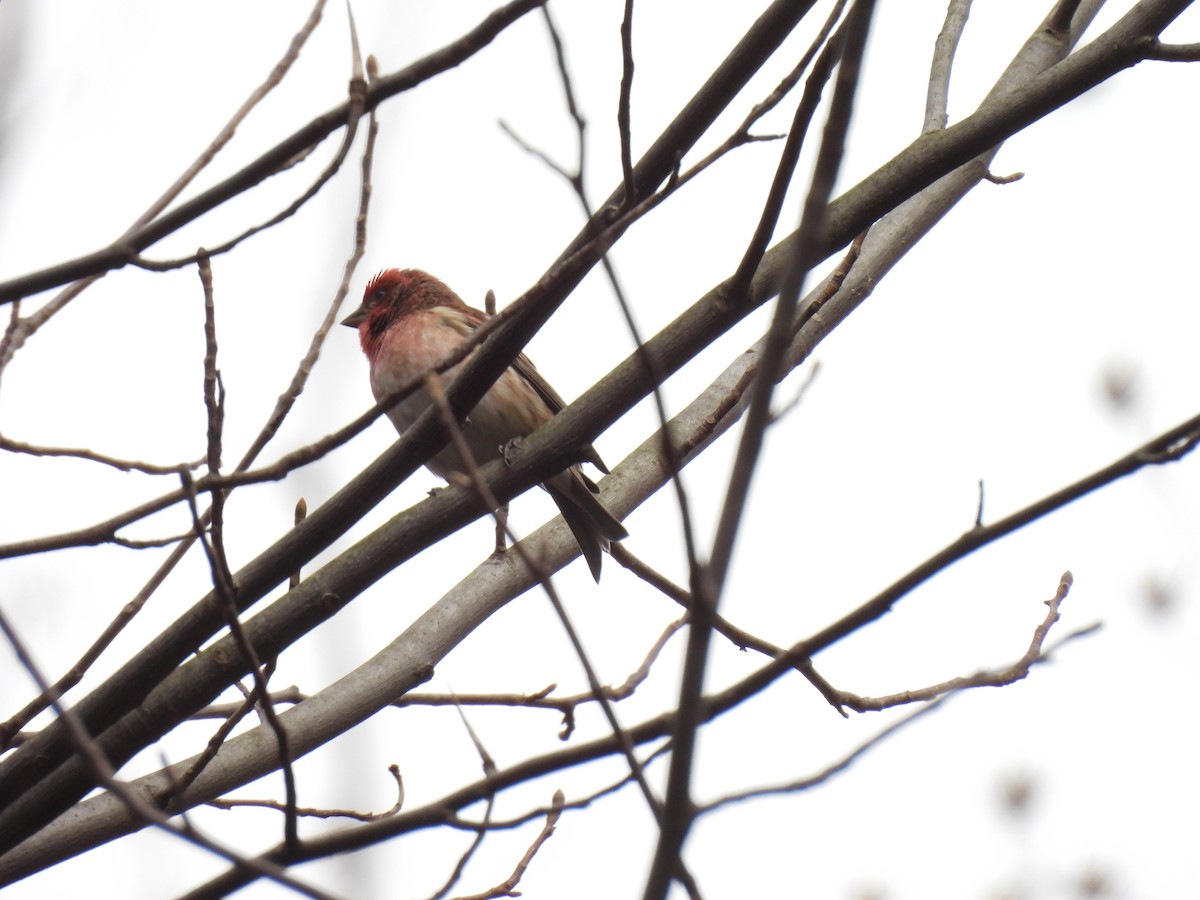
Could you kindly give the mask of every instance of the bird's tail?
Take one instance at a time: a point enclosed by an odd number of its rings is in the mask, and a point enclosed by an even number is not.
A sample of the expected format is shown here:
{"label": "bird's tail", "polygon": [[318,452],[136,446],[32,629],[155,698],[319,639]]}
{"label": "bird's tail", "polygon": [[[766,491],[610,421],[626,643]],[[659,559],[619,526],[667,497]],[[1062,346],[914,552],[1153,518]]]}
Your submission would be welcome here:
{"label": "bird's tail", "polygon": [[601,503],[595,493],[598,489],[576,467],[572,468],[549,480],[545,485],[572,532],[595,580],[599,581],[603,551],[608,549],[612,541],[619,541],[629,536],[627,530]]}

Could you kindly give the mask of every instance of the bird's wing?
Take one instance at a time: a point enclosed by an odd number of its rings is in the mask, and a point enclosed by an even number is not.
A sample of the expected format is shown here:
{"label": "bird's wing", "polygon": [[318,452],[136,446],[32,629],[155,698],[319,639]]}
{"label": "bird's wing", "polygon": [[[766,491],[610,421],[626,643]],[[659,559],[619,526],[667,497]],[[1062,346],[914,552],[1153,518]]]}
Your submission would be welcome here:
{"label": "bird's wing", "polygon": [[[557,392],[544,378],[533,363],[525,354],[521,352],[514,362],[512,367],[534,390],[546,404],[553,415],[559,413],[567,404]],[[462,310],[456,310],[457,315],[452,319],[453,326],[465,335],[475,330],[487,319],[486,315],[470,306]],[[589,444],[585,449],[584,459],[594,465],[606,474],[610,472],[593,446]],[[592,482],[584,476],[583,480],[592,491],[598,490]]]}
{"label": "bird's wing", "polygon": [[[555,415],[566,406],[565,401],[541,375],[528,357],[522,352],[514,361],[513,368],[535,391],[550,409]],[[452,309],[453,315],[444,317],[443,322],[465,337],[482,325],[486,318],[484,314],[470,307],[459,309]]]}

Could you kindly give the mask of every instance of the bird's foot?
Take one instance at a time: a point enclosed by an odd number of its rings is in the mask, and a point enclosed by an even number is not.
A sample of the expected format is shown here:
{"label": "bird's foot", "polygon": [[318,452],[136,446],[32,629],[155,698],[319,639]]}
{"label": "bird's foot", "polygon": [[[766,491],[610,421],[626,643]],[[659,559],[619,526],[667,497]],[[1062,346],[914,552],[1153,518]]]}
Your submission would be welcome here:
{"label": "bird's foot", "polygon": [[520,448],[522,441],[522,437],[518,436],[511,439],[501,447],[501,455],[507,465],[511,465],[510,453]]}

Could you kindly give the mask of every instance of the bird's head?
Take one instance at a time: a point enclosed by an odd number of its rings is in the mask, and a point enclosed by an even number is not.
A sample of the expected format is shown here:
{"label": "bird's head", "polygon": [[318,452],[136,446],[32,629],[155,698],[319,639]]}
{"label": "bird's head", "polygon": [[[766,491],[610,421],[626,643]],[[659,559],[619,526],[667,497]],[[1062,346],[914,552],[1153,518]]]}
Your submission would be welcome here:
{"label": "bird's head", "polygon": [[400,317],[439,306],[461,305],[462,301],[441,281],[421,270],[392,268],[380,271],[368,282],[361,305],[341,323],[358,329],[364,351],[372,358],[385,332]]}

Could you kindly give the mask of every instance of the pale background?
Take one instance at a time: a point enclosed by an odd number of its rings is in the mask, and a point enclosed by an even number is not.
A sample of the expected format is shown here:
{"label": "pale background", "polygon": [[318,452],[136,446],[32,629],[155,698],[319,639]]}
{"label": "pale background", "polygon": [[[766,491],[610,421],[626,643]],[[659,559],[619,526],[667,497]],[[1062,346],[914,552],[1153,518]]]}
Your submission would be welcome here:
{"label": "pale background", "polygon": [[[772,431],[722,610],[740,625],[784,644],[803,637],[883,587],[972,525],[982,478],[989,521],[1083,475],[1196,412],[1200,357],[1196,352],[1196,115],[1200,68],[1147,62],[1011,140],[993,168],[1027,173],[1018,184],[977,188],[816,353],[822,370],[798,409]],[[1192,460],[1140,474],[976,554],[908,597],[890,617],[819,656],[816,667],[840,687],[871,695],[913,688],[1019,658],[1064,568],[1076,575],[1060,633],[1103,620],[1101,633],[1070,645],[1021,685],[960,696],[815,792],[739,805],[699,824],[686,851],[705,896],[924,897],[1071,897],[1084,870],[1103,872],[1115,897],[1197,896],[1196,558],[1200,477]],[[117,237],[194,158],[276,61],[308,12],[307,4],[8,1],[1,6],[0,279],[98,249]],[[530,14],[473,60],[383,105],[368,247],[350,301],[374,270],[392,265],[428,268],[478,306],[488,287],[507,303],[539,277],[581,223],[567,186],[502,133],[497,118],[569,166],[575,149],[541,15]],[[10,437],[168,463],[203,455],[201,294],[194,267],[162,276],[128,269],[102,279],[21,350],[0,384],[0,430]],[[293,220],[214,262],[222,373],[228,393],[227,459],[236,459],[275,401],[340,280],[358,194],[355,160]],[[650,334],[736,267],[780,148],[763,143],[740,150],[623,239],[614,257],[643,329]],[[695,793],[702,799],[817,771],[904,711],[841,719],[795,677],[701,732]],[[412,807],[479,773],[478,760],[453,709],[391,711],[297,766],[302,804],[382,809],[392,804],[387,764],[400,764]],[[144,581],[164,553],[94,548],[0,564],[0,601],[50,675],[65,669]],[[286,656],[274,683],[315,691],[385,644],[488,550],[491,526],[481,522],[393,573]],[[907,144],[920,128],[929,56],[945,5],[882,2],[878,12],[841,186],[851,185]],[[760,10],[751,4],[641,2],[635,16],[634,155],[652,139]],[[529,898],[639,896],[655,833],[641,799],[629,789],[563,819],[519,886]],[[531,592],[496,616],[437,668],[430,690],[579,690],[583,678],[544,599]],[[0,456],[0,542],[90,524],[168,485],[79,463]],[[167,837],[147,834],[109,846],[7,890],[5,897],[172,897],[224,865]],[[334,3],[288,78],[201,180],[212,183],[343,98],[350,62],[345,9]],[[677,610],[610,561],[599,589],[576,563],[559,583],[604,680],[622,681]],[[555,6],[589,131],[589,188],[601,199],[619,180],[615,119],[621,3]],[[530,345],[529,353],[565,396],[574,397],[624,357],[632,345],[598,269]],[[395,438],[381,422],[352,444],[283,483],[236,492],[228,510],[235,568],[287,528],[297,496],[316,506]],[[436,890],[469,838],[459,833],[405,837],[365,854],[295,871],[348,897],[423,897]],[[492,3],[358,2],[354,9],[364,50],[389,73],[472,28]],[[370,404],[365,365],[351,331],[332,334],[309,388],[266,459],[342,425]],[[951,93],[951,119],[967,114],[1045,11],[1046,3],[982,1],[968,24]],[[148,251],[161,259],[217,242],[287,202],[329,157],[331,140],[311,160]],[[554,713],[471,710],[471,723],[501,764],[558,746]],[[94,672],[101,676],[203,593],[208,572],[197,554],[177,571]],[[629,548],[681,581],[685,570],[671,494],[667,490],[629,518]],[[727,439],[685,473],[703,536],[711,534],[734,442]],[[760,314],[669,383],[667,397],[677,409],[762,330]],[[193,822],[250,852],[279,840],[278,815],[197,811]],[[488,839],[457,892],[478,891],[506,877],[539,825]],[[500,801],[499,816],[545,802],[556,787],[577,796],[623,773],[616,761],[555,778]],[[632,723],[674,700],[679,637],[620,716]],[[645,437],[654,418],[642,407],[597,442],[611,465]],[[438,483],[422,471],[333,549],[334,553]],[[721,139],[796,57],[807,36],[746,93],[714,135]],[[4,648],[3,717],[31,696],[29,682]],[[716,687],[758,662],[721,643],[709,672]],[[1003,784],[1032,778],[1032,809],[1020,822],[1002,811]],[[1133,405],[1116,411],[1102,388],[1108,370],[1135,374]],[[514,527],[531,532],[553,509],[533,494],[513,505]],[[180,510],[133,529],[147,537],[186,529]],[[207,722],[164,751],[178,760],[208,737]],[[1188,15],[1169,34],[1184,42],[1200,37],[1200,16]],[[162,764],[147,754],[124,771],[132,775]],[[276,777],[242,795],[280,795]],[[789,102],[759,131],[786,127]],[[1167,609],[1152,608],[1150,585],[1168,593]],[[244,896],[277,897],[281,889],[260,884]],[[603,728],[590,710],[580,727]]]}

